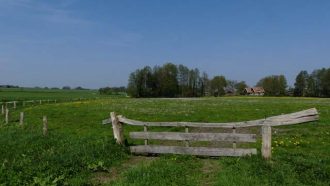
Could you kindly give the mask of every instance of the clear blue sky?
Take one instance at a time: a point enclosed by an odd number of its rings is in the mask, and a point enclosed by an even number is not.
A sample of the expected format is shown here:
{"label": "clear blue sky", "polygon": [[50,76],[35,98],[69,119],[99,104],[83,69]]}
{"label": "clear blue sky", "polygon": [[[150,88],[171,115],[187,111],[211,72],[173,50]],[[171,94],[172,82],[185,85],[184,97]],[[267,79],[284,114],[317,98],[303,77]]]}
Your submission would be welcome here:
{"label": "clear blue sky", "polygon": [[95,88],[106,86],[115,86],[126,85],[129,73],[144,66],[162,65],[166,62],[172,62],[176,64],[183,64],[191,68],[196,67],[212,76],[217,75],[225,75],[228,79],[245,80],[251,87],[262,77],[273,74],[284,74],[291,86],[294,82],[295,75],[301,70],[312,70],[323,67],[330,67],[330,0],[227,0],[151,0],[147,1],[139,0],[46,0],[0,0],[0,84],[13,84],[23,86],[38,86],[61,87],[65,85]]}

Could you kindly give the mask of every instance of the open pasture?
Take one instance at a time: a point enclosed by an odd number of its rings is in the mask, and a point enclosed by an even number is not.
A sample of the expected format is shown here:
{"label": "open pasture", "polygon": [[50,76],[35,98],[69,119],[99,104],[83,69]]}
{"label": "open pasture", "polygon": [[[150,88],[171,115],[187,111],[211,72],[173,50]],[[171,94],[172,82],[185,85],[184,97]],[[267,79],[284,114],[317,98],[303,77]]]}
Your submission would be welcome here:
{"label": "open pasture", "polygon": [[[41,105],[11,110],[9,124],[5,126],[3,116],[0,117],[0,185],[74,185],[93,184],[116,185],[281,185],[329,185],[330,175],[330,99],[297,98],[247,97],[220,97],[218,98],[172,99],[149,99],[107,98],[94,100]],[[180,121],[203,122],[219,122],[242,121],[250,120],[299,111],[314,107],[320,112],[320,121],[290,126],[274,127],[272,137],[273,155],[270,161],[263,160],[260,155],[260,128],[253,128],[249,130],[259,136],[255,146],[258,150],[258,155],[250,157],[233,158],[226,157],[214,158],[173,155],[153,156],[139,156],[131,155],[126,147],[117,146],[113,138],[111,125],[102,125],[101,121],[109,116],[110,111],[114,111],[129,118],[144,121]],[[47,137],[42,135],[42,118],[45,114],[48,118],[49,133]],[[125,137],[128,138],[128,132],[137,129],[143,130],[143,127],[124,126]],[[24,111],[26,117],[22,128],[18,124],[19,112]],[[128,139],[127,144],[142,144],[144,140],[139,141]],[[247,128],[236,131],[244,133]],[[168,128],[168,130],[182,130],[175,128]],[[155,126],[152,130],[158,130]],[[237,144],[243,146],[247,144]]]}
{"label": "open pasture", "polygon": [[104,97],[109,97],[107,96],[99,95],[98,91],[96,90],[72,90],[52,89],[30,88],[0,88],[0,102],[13,101],[34,100],[44,100],[51,99],[49,100],[68,101],[74,99],[80,99],[78,98],[88,99],[92,99]]}

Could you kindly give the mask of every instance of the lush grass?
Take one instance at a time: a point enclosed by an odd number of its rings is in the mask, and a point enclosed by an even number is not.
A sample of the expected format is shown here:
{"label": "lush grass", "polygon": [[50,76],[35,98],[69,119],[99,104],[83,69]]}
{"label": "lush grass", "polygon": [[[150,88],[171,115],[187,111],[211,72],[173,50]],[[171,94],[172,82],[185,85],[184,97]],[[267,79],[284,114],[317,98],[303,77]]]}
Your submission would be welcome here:
{"label": "lush grass", "polygon": [[[12,113],[9,125],[0,124],[0,185],[26,185],[43,182],[49,184],[56,182],[60,184],[78,185],[92,183],[96,172],[103,171],[108,177],[113,177],[114,171],[123,164],[131,157],[126,148],[115,145],[112,139],[112,130],[110,125],[100,125],[101,120],[108,117],[111,110],[130,118],[145,121],[189,121],[224,122],[257,119],[279,114],[293,112],[314,107],[320,111],[320,121],[298,125],[273,128],[273,157],[271,161],[264,161],[259,155],[251,157],[207,159],[185,156],[162,156],[148,164],[142,161],[133,166],[122,170],[117,176],[104,183],[122,185],[247,185],[329,185],[330,159],[330,99],[294,98],[229,97],[220,98],[184,99],[141,99],[111,98],[69,103],[63,103],[23,108],[26,116],[26,127],[18,127],[18,116],[20,109]],[[49,119],[49,136],[42,137],[42,115],[47,115]],[[125,134],[133,130],[141,130],[141,128],[125,126]],[[241,144],[245,146],[256,146],[260,153],[260,139],[256,144]],[[253,128],[250,132],[259,133],[259,129]],[[129,139],[129,143],[140,143]],[[0,117],[0,123],[3,123],[3,117]],[[211,161],[210,166],[204,165]]]}
{"label": "lush grass", "polygon": [[162,185],[160,186],[175,185],[198,185],[199,180],[201,177],[199,170],[201,164],[197,159],[190,156],[164,156],[156,161],[154,161],[148,165],[140,164],[136,167],[130,169],[123,173],[123,177],[121,180],[110,183],[112,185],[120,186],[124,185],[135,186],[140,185],[147,186]]}

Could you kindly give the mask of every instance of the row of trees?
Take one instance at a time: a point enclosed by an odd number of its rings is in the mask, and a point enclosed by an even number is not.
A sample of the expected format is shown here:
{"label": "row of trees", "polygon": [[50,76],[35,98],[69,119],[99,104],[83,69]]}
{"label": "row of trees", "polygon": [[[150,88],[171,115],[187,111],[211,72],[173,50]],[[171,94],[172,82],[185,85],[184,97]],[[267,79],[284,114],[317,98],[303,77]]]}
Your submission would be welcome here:
{"label": "row of trees", "polygon": [[0,85],[0,88],[21,88],[19,86],[13,85]]}
{"label": "row of trees", "polygon": [[210,80],[206,72],[201,73],[199,69],[190,69],[183,65],[175,65],[171,63],[167,63],[162,66],[156,66],[153,68],[147,66],[141,69],[138,69],[130,74],[129,81],[127,89],[129,94],[134,97],[198,97],[208,95],[220,96],[225,94],[225,87],[236,89],[238,88],[242,92],[246,86],[245,82],[228,81],[224,76],[216,76],[211,79]]}
{"label": "row of trees", "polygon": [[257,86],[262,87],[263,87],[265,91],[265,95],[270,96],[283,96],[288,95],[287,88],[287,81],[284,75],[272,75],[262,78],[257,84]]}
{"label": "row of trees", "polygon": [[[127,90],[128,94],[134,97],[197,97],[209,95],[220,96],[227,94],[236,95],[240,95],[244,94],[244,90],[247,86],[244,81],[237,82],[239,81],[228,80],[223,76],[219,75],[209,79],[208,74],[204,72],[201,73],[199,69],[190,69],[183,65],[176,65],[171,63],[167,63],[162,66],[156,66],[152,68],[148,66],[141,69],[138,69],[130,74]],[[256,86],[263,87],[265,91],[265,96],[301,96],[324,97],[330,97],[330,68],[315,69],[310,75],[307,71],[301,71],[297,76],[294,88],[288,87],[286,79],[284,75],[275,75],[267,76],[259,80]]]}
{"label": "row of trees", "polygon": [[141,69],[138,69],[130,74],[129,79],[128,88],[128,92],[131,96],[136,97],[172,97],[181,96],[183,97],[200,96],[204,95],[206,91],[206,83],[207,76],[204,72],[201,77],[198,69],[189,69],[185,66],[181,65],[177,66],[171,63],[167,63],[162,66],[156,66],[152,69],[151,67],[147,66]]}
{"label": "row of trees", "polygon": [[121,95],[126,94],[127,90],[126,87],[122,86],[120,87],[107,87],[101,88],[98,90],[101,95]]}
{"label": "row of trees", "polygon": [[301,71],[296,77],[294,92],[294,96],[298,96],[317,97],[330,97],[330,68],[326,69],[327,68],[324,68],[315,70],[310,74],[306,71]]}

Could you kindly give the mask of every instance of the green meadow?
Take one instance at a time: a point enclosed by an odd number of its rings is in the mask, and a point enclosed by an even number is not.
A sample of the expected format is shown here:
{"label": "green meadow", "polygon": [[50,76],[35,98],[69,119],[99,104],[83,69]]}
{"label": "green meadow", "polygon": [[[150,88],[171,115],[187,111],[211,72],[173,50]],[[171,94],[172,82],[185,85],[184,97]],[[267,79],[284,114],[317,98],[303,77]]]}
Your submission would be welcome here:
{"label": "green meadow", "polygon": [[95,99],[103,97],[108,97],[110,96],[99,95],[97,90],[72,90],[52,89],[30,88],[0,88],[0,102],[11,101],[35,100],[47,100],[68,101],[75,99]]}
{"label": "green meadow", "polygon": [[[173,185],[330,185],[330,99],[308,98],[244,97],[230,97],[179,99],[139,99],[115,97],[100,97],[99,99],[51,104],[33,105],[10,110],[10,124],[4,124],[4,116],[0,116],[0,185]],[[260,128],[245,129],[237,132],[258,134],[257,144],[238,144],[238,147],[254,147],[258,148],[258,154],[250,157],[202,157],[175,155],[143,156],[131,155],[127,147],[116,145],[113,138],[111,125],[102,125],[101,121],[109,117],[109,112],[114,111],[128,118],[145,121],[170,121],[215,122],[246,121],[303,110],[316,107],[320,115],[320,121],[288,126],[274,127],[272,132],[272,157],[270,161],[263,160],[260,154]],[[50,93],[43,92],[33,93],[28,91],[9,93],[2,91],[0,97],[12,100],[16,98],[23,99],[35,99],[49,97],[68,98],[78,98],[83,94],[92,98],[99,97],[96,93],[90,92]],[[128,138],[128,132],[144,129],[125,125],[124,129],[128,146],[141,143]],[[42,118],[45,114],[48,118],[49,131],[48,136],[42,136]],[[25,121],[24,126],[19,126],[19,113],[23,110],[25,114]],[[182,130],[178,128],[167,128],[164,130]],[[155,127],[150,130],[161,130]]]}

